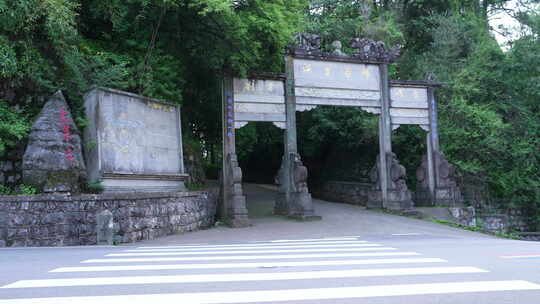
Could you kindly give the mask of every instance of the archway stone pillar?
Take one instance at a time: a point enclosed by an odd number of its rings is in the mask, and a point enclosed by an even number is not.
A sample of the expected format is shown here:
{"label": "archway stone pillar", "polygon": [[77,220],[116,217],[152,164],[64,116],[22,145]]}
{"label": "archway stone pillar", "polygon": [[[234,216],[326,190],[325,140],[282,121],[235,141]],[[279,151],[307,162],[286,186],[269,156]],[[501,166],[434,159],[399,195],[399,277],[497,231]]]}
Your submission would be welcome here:
{"label": "archway stone pillar", "polygon": [[226,224],[232,227],[245,227],[250,225],[246,203],[246,199],[243,193],[242,184],[242,171],[238,164],[235,144],[234,105],[234,98],[233,81],[231,77],[224,77],[222,85],[223,92],[222,93],[223,99],[222,103],[223,123],[223,158],[221,179],[220,200],[220,207],[219,214],[224,220]]}
{"label": "archway stone pillar", "polygon": [[286,66],[285,97],[286,127],[284,145],[284,154],[281,167],[278,174],[279,184],[279,192],[276,198],[274,213],[301,220],[319,220],[322,218],[315,214],[311,195],[308,188],[307,183],[308,172],[306,167],[302,163],[297,146],[296,119],[296,106],[294,76],[294,58],[288,54],[285,59]]}
{"label": "archway stone pillar", "polygon": [[380,209],[403,210],[411,209],[413,207],[412,196],[406,185],[406,170],[399,162],[396,155],[392,151],[392,145],[391,141],[392,131],[392,123],[390,113],[390,91],[388,75],[388,64],[380,64],[379,67],[380,74],[381,112],[379,119],[379,154],[375,165],[370,172],[370,179],[373,184],[372,188],[368,193],[368,198],[367,207]]}

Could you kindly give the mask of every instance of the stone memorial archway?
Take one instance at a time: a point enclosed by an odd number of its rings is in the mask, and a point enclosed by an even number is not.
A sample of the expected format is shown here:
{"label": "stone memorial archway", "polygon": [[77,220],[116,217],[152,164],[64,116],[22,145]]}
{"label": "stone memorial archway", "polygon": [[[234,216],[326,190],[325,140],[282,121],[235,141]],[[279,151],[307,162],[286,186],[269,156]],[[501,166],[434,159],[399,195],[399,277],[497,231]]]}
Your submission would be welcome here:
{"label": "stone memorial archway", "polygon": [[336,106],[357,107],[379,116],[379,155],[370,175],[374,185],[369,194],[368,207],[400,210],[413,208],[412,196],[404,181],[406,173],[392,150],[391,142],[392,130],[403,124],[415,124],[428,132],[427,138],[428,148],[426,160],[418,171],[418,176],[422,174],[423,196],[428,201],[436,201],[437,195],[445,193],[436,187],[443,184],[440,169],[445,160],[439,150],[437,126],[436,106],[433,91],[439,84],[431,81],[415,82],[393,81],[388,80],[388,65],[398,58],[399,50],[386,48],[383,43],[364,39],[353,39],[351,47],[357,50],[352,56],[342,53],[340,41],[332,43],[335,49],[332,53],[321,52],[320,37],[312,34],[298,34],[294,45],[285,57],[285,74],[258,74],[245,79],[225,76],[223,83],[223,137],[222,214],[231,227],[240,227],[248,225],[246,201],[242,188],[242,173],[237,161],[234,131],[251,121],[268,121],[285,130],[283,159],[279,174],[280,186],[273,213],[306,220],[320,218],[315,212],[307,183],[307,169],[302,163],[297,147],[296,124],[296,111],[310,110],[318,106]]}

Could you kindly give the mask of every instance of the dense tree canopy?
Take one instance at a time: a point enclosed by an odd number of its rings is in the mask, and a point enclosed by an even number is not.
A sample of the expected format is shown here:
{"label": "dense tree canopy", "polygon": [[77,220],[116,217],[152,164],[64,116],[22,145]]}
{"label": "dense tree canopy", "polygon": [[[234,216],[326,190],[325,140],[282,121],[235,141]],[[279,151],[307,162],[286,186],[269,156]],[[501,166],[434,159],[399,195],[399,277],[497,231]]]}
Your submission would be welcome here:
{"label": "dense tree canopy", "polygon": [[[466,181],[478,180],[489,187],[491,194],[507,204],[540,209],[540,58],[540,20],[537,1],[513,0],[518,6],[512,9],[504,8],[509,0],[449,0],[441,1],[407,0],[116,0],[0,0],[0,154],[7,152],[27,136],[30,123],[43,104],[45,97],[58,89],[63,89],[81,127],[85,125],[81,104],[83,94],[92,86],[106,86],[130,91],[182,105],[186,135],[201,143],[207,163],[218,166],[221,146],[220,97],[220,75],[230,71],[242,75],[252,71],[281,72],[283,52],[295,32],[306,31],[320,34],[326,44],[341,39],[345,52],[350,38],[363,36],[402,46],[402,58],[389,68],[393,79],[423,79],[425,72],[433,72],[448,86],[438,91],[442,149]],[[300,151],[310,169],[312,183],[327,179],[361,180],[373,162],[377,152],[376,117],[356,109],[319,108],[298,115]],[[282,132],[269,124],[250,124],[239,131],[238,142],[239,157],[247,176],[253,180],[271,181],[281,158]],[[411,174],[424,150],[424,133],[420,129],[402,127],[394,135],[394,149]],[[488,21],[496,11],[508,13],[520,23],[520,35],[503,48],[496,42],[492,30]]]}

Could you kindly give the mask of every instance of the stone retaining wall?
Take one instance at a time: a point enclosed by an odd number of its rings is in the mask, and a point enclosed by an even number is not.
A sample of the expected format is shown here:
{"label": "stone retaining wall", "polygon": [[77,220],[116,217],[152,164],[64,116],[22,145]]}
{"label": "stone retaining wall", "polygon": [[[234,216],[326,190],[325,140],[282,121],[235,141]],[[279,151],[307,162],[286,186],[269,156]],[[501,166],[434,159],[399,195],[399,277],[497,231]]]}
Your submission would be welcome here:
{"label": "stone retaining wall", "polygon": [[528,222],[529,217],[530,218],[525,210],[516,208],[512,208],[507,210],[506,213],[508,217],[509,229],[516,231],[522,232],[531,231],[532,228]]}
{"label": "stone retaining wall", "polygon": [[0,246],[54,246],[93,245],[97,243],[97,231],[96,214],[105,210],[112,211],[114,226],[114,239],[116,243],[128,243],[140,240],[153,239],[161,236],[195,230],[210,227],[214,222],[217,200],[217,190],[206,191],[163,193],[111,193],[95,195],[88,194],[75,196],[52,194],[47,194],[31,196],[0,196]]}
{"label": "stone retaining wall", "polygon": [[368,198],[368,192],[372,185],[370,183],[352,182],[334,181],[330,181],[325,183],[321,189],[317,194],[321,199],[334,202],[342,202],[351,204],[358,205],[366,206]]}
{"label": "stone retaining wall", "polygon": [[517,233],[517,234],[521,240],[532,241],[540,241],[540,232],[520,232],[522,233]]}
{"label": "stone retaining wall", "polygon": [[529,223],[528,225],[527,220],[527,216],[526,212],[522,209],[514,208],[503,210],[496,210],[495,209],[496,213],[486,213],[485,211],[481,210],[477,216],[480,219],[481,223],[485,230],[493,232],[507,232],[511,231],[524,232],[530,231]]}
{"label": "stone retaining wall", "polygon": [[476,218],[475,209],[474,207],[449,207],[448,210],[454,219],[453,222],[454,222],[461,225],[471,227],[475,227],[477,224]]}
{"label": "stone retaining wall", "polygon": [[481,227],[485,230],[491,232],[507,232],[509,227],[508,221],[508,217],[504,214],[478,214],[477,217]]}

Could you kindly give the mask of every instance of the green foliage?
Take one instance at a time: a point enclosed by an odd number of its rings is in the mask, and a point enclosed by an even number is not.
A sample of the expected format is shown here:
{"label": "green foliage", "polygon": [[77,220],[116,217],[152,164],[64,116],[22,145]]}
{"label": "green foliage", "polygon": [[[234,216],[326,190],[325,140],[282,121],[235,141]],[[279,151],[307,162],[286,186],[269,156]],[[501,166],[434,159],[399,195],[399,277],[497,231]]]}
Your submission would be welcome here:
{"label": "green foliage", "polygon": [[35,188],[31,186],[23,184],[21,184],[20,186],[19,184],[19,189],[18,193],[19,193],[22,195],[34,195],[38,193],[38,190]]}
{"label": "green foliage", "polygon": [[250,182],[273,183],[276,174],[281,164],[283,149],[284,132],[270,123],[256,122],[251,122],[238,130],[236,134],[237,146],[241,149],[237,149],[237,153],[240,165],[243,170],[243,179]]}
{"label": "green foliage", "polygon": [[190,183],[186,183],[185,185],[188,190],[191,191],[199,191],[204,189],[204,184],[198,184]]}
{"label": "green foliage", "polygon": [[12,194],[12,190],[8,187],[2,184],[0,184],[0,195],[8,195]]}
{"label": "green foliage", "polygon": [[29,123],[26,116],[18,111],[16,111],[10,107],[4,102],[0,99],[0,155],[8,148],[13,146],[19,141],[26,136],[30,128]]}
{"label": "green foliage", "polygon": [[406,77],[420,78],[424,72],[433,71],[438,75],[440,80],[448,82],[447,88],[438,91],[440,132],[442,148],[451,162],[456,165],[463,175],[477,178],[487,181],[491,197],[504,201],[503,207],[527,207],[538,211],[540,206],[539,194],[537,190],[540,185],[540,160],[536,154],[540,149],[538,138],[539,131],[538,80],[540,72],[537,66],[530,63],[538,60],[539,41],[534,31],[513,42],[510,49],[504,53],[485,27],[485,15],[473,13],[458,14],[451,12],[424,17],[423,22],[431,25],[425,33],[431,39],[430,48],[414,54],[407,52],[402,60],[400,71]]}
{"label": "green foliage", "polygon": [[104,191],[104,187],[102,183],[99,181],[88,181],[86,187],[86,192],[98,194],[103,192]]}
{"label": "green foliage", "polygon": [[339,40],[343,42],[346,51],[350,40],[356,37],[365,37],[386,42],[390,45],[402,44],[404,41],[401,25],[397,22],[397,18],[399,11],[399,7],[389,7],[387,10],[381,9],[369,1],[346,1],[324,0],[311,1],[310,6],[306,13],[307,17],[306,29],[308,32],[319,33],[325,42],[329,43],[335,40]]}
{"label": "green foliage", "polygon": [[206,179],[204,168],[204,162],[203,157],[202,146],[201,142],[197,140],[188,134],[183,134],[183,156],[184,164],[186,172],[189,176],[186,182],[186,186],[190,189],[200,186],[204,186]]}
{"label": "green foliage", "polygon": [[38,190],[35,188],[31,186],[23,184],[17,186],[17,187],[13,188],[3,185],[0,184],[0,195],[23,195],[28,196],[38,194]]}
{"label": "green foliage", "polygon": [[[482,22],[474,15],[455,16],[445,15],[430,18],[435,26],[432,31],[432,50],[413,58],[410,62],[421,62],[417,67],[421,70],[427,67],[441,75],[442,80],[449,82],[449,88],[439,93],[440,130],[443,149],[451,161],[464,173],[486,177],[492,193],[495,197],[511,198],[507,201],[514,205],[527,206],[537,200],[535,190],[540,183],[538,161],[533,151],[538,151],[539,147],[535,136],[538,131],[538,120],[533,113],[539,109],[535,103],[526,102],[530,94],[535,94],[534,88],[527,88],[540,74],[530,63],[534,58],[515,57],[524,39],[530,42],[531,38],[522,38],[508,53],[504,54],[491,36],[480,26]],[[527,54],[536,54],[532,49],[534,44],[528,44]]]}
{"label": "green foliage", "polygon": [[9,77],[15,75],[18,69],[17,65],[16,54],[14,49],[5,36],[0,36],[0,77]]}

